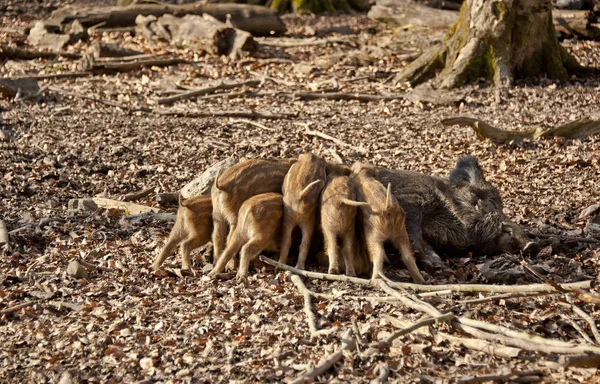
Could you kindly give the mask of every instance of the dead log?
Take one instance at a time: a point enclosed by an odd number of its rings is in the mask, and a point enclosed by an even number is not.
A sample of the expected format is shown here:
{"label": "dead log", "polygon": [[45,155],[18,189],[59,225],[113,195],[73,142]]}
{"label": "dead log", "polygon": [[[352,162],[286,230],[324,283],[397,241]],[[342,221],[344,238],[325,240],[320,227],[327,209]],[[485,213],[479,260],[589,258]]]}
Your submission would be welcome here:
{"label": "dead log", "polygon": [[85,28],[104,23],[103,27],[127,27],[135,25],[135,20],[138,15],[148,16],[152,15],[158,17],[168,13],[180,17],[190,14],[195,15],[209,14],[222,22],[227,21],[227,15],[230,15],[231,24],[236,28],[249,32],[256,36],[282,35],[287,29],[278,16],[276,11],[260,6],[241,4],[192,3],[182,5],[160,4],[137,4],[126,7],[115,6],[84,8],[71,6],[58,9],[53,12],[50,19],[60,24],[68,24],[77,19]]}
{"label": "dead log", "polygon": [[566,10],[552,9],[554,28],[561,33],[563,37],[574,37],[586,39],[596,39],[600,38],[600,30],[592,23],[595,18],[591,10]]}
{"label": "dead log", "polygon": [[81,58],[80,54],[59,51],[55,52],[43,52],[35,50],[29,50],[13,47],[11,47],[7,44],[2,43],[0,46],[0,60],[8,59],[30,60],[39,58],[46,59],[54,59],[61,56],[66,58],[77,59]]}
{"label": "dead log", "polygon": [[466,117],[459,117],[446,119],[442,120],[442,124],[448,126],[455,125],[468,126],[473,128],[479,140],[488,139],[496,144],[501,144],[513,141],[520,141],[524,139],[532,139],[556,137],[562,137],[568,139],[582,139],[600,133],[600,121],[597,116],[592,116],[580,119],[554,127],[543,127],[535,126],[523,131],[515,131],[503,130],[492,126],[478,119]]}
{"label": "dead log", "polygon": [[142,54],[142,52],[120,47],[117,43],[107,43],[99,41],[94,41],[91,45],[91,50],[95,58],[114,57],[124,57],[138,55]]}
{"label": "dead log", "polygon": [[230,22],[223,23],[212,16],[207,14],[201,15],[187,15],[181,18],[166,14],[158,18],[151,16],[137,16],[136,21],[136,32],[142,35],[148,40],[166,40],[177,46],[184,46],[197,52],[204,51],[213,55],[229,55],[235,58],[245,56],[256,51],[257,45],[250,33],[234,28]]}

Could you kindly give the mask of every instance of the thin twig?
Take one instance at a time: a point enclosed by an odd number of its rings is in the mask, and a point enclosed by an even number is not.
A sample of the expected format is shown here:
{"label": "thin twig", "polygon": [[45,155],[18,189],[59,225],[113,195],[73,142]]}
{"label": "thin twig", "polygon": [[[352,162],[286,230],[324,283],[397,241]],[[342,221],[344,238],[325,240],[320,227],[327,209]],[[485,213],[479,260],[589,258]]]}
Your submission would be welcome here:
{"label": "thin twig", "polygon": [[336,331],[336,329],[322,330],[317,329],[315,316],[312,310],[311,305],[311,294],[302,281],[299,276],[296,275],[286,271],[286,277],[293,283],[303,296],[304,300],[304,306],[303,308],[306,315],[309,328],[312,339],[323,335],[328,335]]}
{"label": "thin twig", "polygon": [[598,329],[594,319],[588,314],[580,308],[574,304],[571,304],[571,307],[574,312],[586,321],[589,325],[592,333],[596,341],[596,344],[600,344],[600,333]]}
{"label": "thin twig", "polygon": [[585,343],[592,344],[594,344],[594,342],[580,326],[572,319],[568,318],[565,314],[561,314],[561,318],[567,322],[580,334],[583,339]]}
{"label": "thin twig", "polygon": [[12,313],[19,310],[30,306],[36,303],[32,301],[28,301],[23,303],[22,303],[5,309],[0,311],[0,317],[11,314]]}
{"label": "thin twig", "polygon": [[473,384],[485,382],[515,382],[520,378],[534,376],[541,381],[544,376],[543,372],[539,370],[519,371],[514,370],[510,369],[504,369],[498,372],[490,374],[479,374],[471,375],[461,378],[457,378],[456,381],[457,384]]}
{"label": "thin twig", "polygon": [[231,124],[232,123],[243,123],[255,126],[262,129],[273,132],[280,132],[281,130],[282,129],[268,127],[264,125],[250,120],[244,119],[230,119]]}
{"label": "thin twig", "polygon": [[[512,293],[497,295],[482,298],[463,300],[457,302],[463,304],[477,304],[489,302],[493,301],[506,300],[515,298],[532,297],[544,296],[548,295],[559,294],[562,292],[528,292],[522,293],[518,292],[516,293]],[[423,297],[422,294],[418,296]]]}
{"label": "thin twig", "polygon": [[333,142],[338,145],[344,147],[350,148],[359,153],[365,154],[368,151],[364,148],[356,147],[352,145],[334,137],[319,131],[315,130],[309,129],[309,125],[304,123],[297,123],[303,125],[304,125],[305,129],[304,133],[308,135],[319,137]]}
{"label": "thin twig", "polygon": [[435,324],[439,322],[449,322],[455,318],[455,315],[452,313],[448,313],[435,317],[430,317],[417,322],[412,325],[408,327],[393,333],[386,340],[378,342],[371,344],[370,348],[364,353],[367,355],[371,355],[375,353],[380,349],[389,347],[393,342],[396,338],[403,336],[423,327]]}
{"label": "thin twig", "polygon": [[344,351],[349,351],[353,350],[355,346],[355,342],[352,336],[352,330],[348,329],[343,334],[341,338],[341,346],[337,351],[323,359],[312,369],[293,381],[292,384],[298,384],[307,382],[313,382],[317,377],[325,372],[329,369],[336,363],[342,359]]}
{"label": "thin twig", "polygon": [[345,38],[340,38],[318,39],[313,38],[307,39],[295,39],[293,40],[289,39],[285,40],[281,39],[265,38],[255,38],[256,41],[262,45],[277,47],[282,48],[288,48],[309,46],[313,46],[333,44],[352,44],[352,40]]}
{"label": "thin twig", "polygon": [[295,86],[299,85],[299,83],[288,81],[281,79],[276,78],[250,70],[248,70],[248,73],[261,78],[264,80],[269,80],[275,83],[284,85],[289,86]]}
{"label": "thin twig", "polygon": [[81,259],[77,259],[77,262],[83,266],[85,267],[94,269],[106,272],[112,270],[109,268],[107,268],[95,265],[96,264],[92,264],[86,261]]}
{"label": "thin twig", "polygon": [[157,100],[158,104],[164,105],[165,104],[171,104],[177,101],[213,93],[219,90],[224,90],[237,88],[242,87],[255,87],[261,84],[261,80],[249,80],[245,81],[236,83],[227,83],[221,82],[217,85],[199,89],[197,89],[177,95],[169,97],[163,98]]}
{"label": "thin twig", "polygon": [[152,194],[156,187],[152,186],[137,192],[127,194],[123,196],[122,200],[127,202],[131,201],[135,201],[143,198],[151,194]]}

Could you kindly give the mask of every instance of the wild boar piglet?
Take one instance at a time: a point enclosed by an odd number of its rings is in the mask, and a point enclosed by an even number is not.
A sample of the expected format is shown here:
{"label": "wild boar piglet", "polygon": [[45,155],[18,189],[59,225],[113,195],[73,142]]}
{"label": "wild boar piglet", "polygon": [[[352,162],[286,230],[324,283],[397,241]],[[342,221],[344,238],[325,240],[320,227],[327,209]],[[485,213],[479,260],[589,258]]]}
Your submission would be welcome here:
{"label": "wild boar piglet", "polygon": [[239,211],[237,224],[231,236],[227,246],[209,276],[213,276],[223,271],[227,263],[240,251],[240,262],[237,274],[238,279],[246,279],[250,263],[262,250],[275,251],[279,250],[281,235],[281,227],[283,212],[283,196],[278,193],[266,193],[251,197],[243,203]]}
{"label": "wild boar piglet", "polygon": [[213,216],[214,228],[212,238],[214,249],[214,262],[217,262],[237,224],[239,209],[246,200],[253,196],[270,192],[281,193],[284,179],[293,161],[283,160],[250,159],[242,162],[217,175],[211,190],[213,205]]}
{"label": "wild boar piglet", "polygon": [[359,208],[358,221],[369,256],[373,264],[372,281],[378,277],[383,268],[383,263],[387,259],[384,248],[384,241],[390,241],[400,253],[403,262],[415,282],[421,283],[425,281],[416,265],[409,238],[405,226],[405,212],[391,193],[389,183],[387,189],[373,177],[378,173],[376,169],[369,165],[361,163],[355,163],[352,168],[353,173],[352,178],[355,182],[357,187],[357,200],[364,201],[369,205]]}
{"label": "wild boar piglet", "polygon": [[328,272],[331,274],[338,274],[340,267],[340,247],[346,275],[351,276],[356,276],[354,254],[357,254],[355,243],[355,222],[357,211],[357,207],[367,206],[367,202],[359,202],[355,201],[356,197],[355,187],[349,177],[335,173],[328,176],[326,185],[321,196],[321,227],[324,239],[325,248],[329,261],[329,267]]}
{"label": "wild boar piglet", "polygon": [[316,222],[316,217],[320,194],[324,186],[326,178],[325,161],[319,157],[310,153],[300,155],[296,162],[290,167],[283,184],[283,195],[284,209],[282,241],[279,262],[286,264],[292,240],[292,231],[297,226],[301,227],[302,237],[296,267],[303,270],[304,268]]}
{"label": "wild boar piglet", "polygon": [[181,244],[182,269],[191,269],[190,256],[191,251],[208,243],[211,239],[211,234],[213,229],[212,214],[212,204],[210,196],[199,196],[183,201],[180,194],[176,221],[171,231],[168,239],[159,255],[157,256],[152,265],[153,270],[157,270],[178,245]]}

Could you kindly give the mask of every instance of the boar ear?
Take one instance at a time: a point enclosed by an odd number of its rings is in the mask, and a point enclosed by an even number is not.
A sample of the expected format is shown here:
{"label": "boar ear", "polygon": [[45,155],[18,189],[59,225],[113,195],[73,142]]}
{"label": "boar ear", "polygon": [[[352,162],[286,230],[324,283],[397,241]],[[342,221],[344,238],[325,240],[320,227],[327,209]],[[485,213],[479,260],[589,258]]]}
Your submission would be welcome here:
{"label": "boar ear", "polygon": [[476,184],[480,182],[485,181],[482,170],[479,165],[476,159],[472,156],[466,156],[459,159],[454,170],[450,173],[449,180],[456,184]]}
{"label": "boar ear", "polygon": [[219,180],[220,175],[222,171],[222,169],[218,169],[217,173],[214,180],[214,187],[220,190],[223,190],[222,186],[219,186],[218,180]]}
{"label": "boar ear", "polygon": [[300,199],[303,199],[308,193],[315,185],[323,183],[323,180],[315,180],[305,187],[300,193]]}
{"label": "boar ear", "polygon": [[345,199],[345,198],[341,200],[343,204],[351,206],[360,207],[364,207],[368,206],[368,203],[364,202],[354,201],[355,200]]}
{"label": "boar ear", "polygon": [[387,189],[386,200],[386,212],[391,206],[391,183],[388,183]]}

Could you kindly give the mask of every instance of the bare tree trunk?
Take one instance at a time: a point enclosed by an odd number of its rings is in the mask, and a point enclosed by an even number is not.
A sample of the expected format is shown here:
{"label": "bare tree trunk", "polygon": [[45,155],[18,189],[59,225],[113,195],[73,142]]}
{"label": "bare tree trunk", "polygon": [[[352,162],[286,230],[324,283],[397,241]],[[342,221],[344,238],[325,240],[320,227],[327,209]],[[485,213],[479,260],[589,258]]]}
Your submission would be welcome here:
{"label": "bare tree trunk", "polygon": [[448,30],[443,43],[434,47],[401,71],[396,78],[400,81],[408,81],[414,84],[428,80],[436,75],[435,85],[444,88],[453,88],[485,78],[492,81],[497,85],[510,85],[514,78],[522,78],[543,75],[562,81],[568,79],[568,71],[578,67],[577,62],[558,43],[552,19],[551,0],[464,0],[457,23]]}

